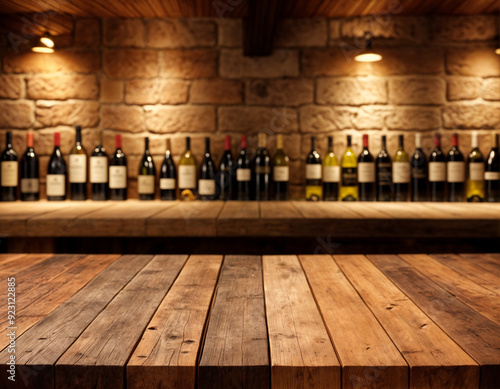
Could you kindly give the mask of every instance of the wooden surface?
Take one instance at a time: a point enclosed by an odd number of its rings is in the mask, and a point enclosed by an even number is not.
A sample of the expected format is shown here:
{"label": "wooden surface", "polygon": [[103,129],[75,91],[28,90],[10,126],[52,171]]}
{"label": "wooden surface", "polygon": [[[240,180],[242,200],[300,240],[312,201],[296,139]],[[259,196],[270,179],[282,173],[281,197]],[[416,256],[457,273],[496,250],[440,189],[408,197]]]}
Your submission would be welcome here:
{"label": "wooden surface", "polygon": [[315,203],[302,201],[278,202],[180,202],[165,202],[161,201],[145,202],[130,200],[126,202],[65,202],[55,203],[43,201],[35,203],[0,203],[0,234],[9,237],[235,237],[312,237],[325,236],[347,238],[369,237],[374,238],[474,238],[485,239],[500,238],[500,204],[442,203],[363,203],[321,202]]}
{"label": "wooden surface", "polygon": [[[495,315],[499,294],[493,286],[500,270],[500,254],[448,255],[316,255],[298,256],[142,255],[47,255],[1,254],[0,267],[4,277],[16,277],[16,382],[8,381],[7,369],[0,369],[0,388],[157,388],[306,388],[310,387],[347,388],[497,388],[500,381],[500,326]],[[5,365],[10,355],[8,345],[4,341],[0,355],[0,362]],[[24,328],[20,325],[33,316],[37,320]]]}

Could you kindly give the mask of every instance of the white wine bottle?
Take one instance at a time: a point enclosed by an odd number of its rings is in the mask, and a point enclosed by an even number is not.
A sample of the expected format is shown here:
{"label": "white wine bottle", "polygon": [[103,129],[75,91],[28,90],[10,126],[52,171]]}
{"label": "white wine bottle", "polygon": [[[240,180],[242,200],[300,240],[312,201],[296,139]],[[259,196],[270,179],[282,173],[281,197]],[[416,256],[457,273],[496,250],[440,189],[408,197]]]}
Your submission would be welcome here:
{"label": "white wine bottle", "polygon": [[478,136],[475,130],[472,134],[472,149],[468,156],[468,176],[466,193],[467,201],[470,202],[480,202],[484,201],[484,194],[485,190],[484,179],[484,166],[485,168],[484,158],[478,147]]}
{"label": "white wine bottle", "polygon": [[411,175],[410,162],[409,156],[404,149],[404,136],[399,134],[399,147],[394,157],[392,167],[393,176],[394,194],[394,201],[407,201],[409,194],[409,187]]}
{"label": "white wine bottle", "polygon": [[277,149],[272,161],[273,169],[273,190],[274,200],[278,201],[289,200],[289,158],[284,151],[283,140],[283,135],[278,133],[277,138]]}
{"label": "white wine bottle", "polygon": [[340,199],[342,201],[358,201],[357,169],[357,159],[352,148],[352,139],[349,134],[347,137],[347,148],[341,159],[341,176]]}
{"label": "white wine bottle", "polygon": [[328,146],[327,153],[323,161],[323,201],[337,201],[338,199],[339,186],[340,176],[340,168],[337,157],[334,153],[333,148],[333,137],[329,135],[328,140]]}
{"label": "white wine bottle", "polygon": [[180,194],[182,200],[194,200],[196,197],[196,161],[194,157],[191,152],[190,147],[191,141],[190,137],[186,137],[186,149],[184,153],[181,158],[179,166],[178,175],[178,183]]}

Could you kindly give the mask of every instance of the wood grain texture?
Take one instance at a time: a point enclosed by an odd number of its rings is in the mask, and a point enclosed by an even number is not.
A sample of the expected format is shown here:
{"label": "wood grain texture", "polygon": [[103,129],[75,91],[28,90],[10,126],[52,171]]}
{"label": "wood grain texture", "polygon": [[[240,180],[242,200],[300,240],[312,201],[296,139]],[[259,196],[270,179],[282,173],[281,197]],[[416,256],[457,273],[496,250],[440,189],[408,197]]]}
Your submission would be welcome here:
{"label": "wood grain texture", "polygon": [[383,328],[333,260],[330,255],[300,255],[299,259],[303,268],[342,366],[342,388],[374,387],[399,388],[404,388],[408,386],[409,371],[407,364]]}
{"label": "wood grain texture", "polygon": [[204,346],[199,365],[198,389],[232,388],[264,389],[270,386],[270,372],[268,352],[268,343],[264,304],[261,257],[256,256],[226,256],[221,273],[213,306],[210,315]]}
{"label": "wood grain texture", "polygon": [[6,278],[13,275],[38,263],[43,261],[48,258],[52,256],[52,254],[1,254],[0,271],[0,278]]}
{"label": "wood grain texture", "polygon": [[500,277],[500,256],[497,254],[484,254],[480,255],[472,254],[460,254],[460,256],[467,259],[480,266],[488,272]]}
{"label": "wood grain texture", "polygon": [[[23,388],[53,389],[55,384],[54,379],[54,365],[59,358],[70,346],[122,288],[151,260],[152,256],[136,256],[126,255],[113,262],[115,256],[111,255],[108,267],[100,273],[81,289],[24,333],[16,346],[17,369],[20,377],[12,387]],[[0,382],[7,382],[6,372],[4,368],[0,372]],[[5,348],[0,355],[0,361],[6,361],[8,357],[8,352]]]}
{"label": "wood grain texture", "polygon": [[369,256],[379,269],[388,277],[423,311],[464,350],[481,366],[480,388],[494,388],[500,381],[500,326],[486,318],[428,279],[396,256]]}
{"label": "wood grain texture", "polygon": [[125,365],[151,318],[187,259],[187,256],[177,256],[157,256],[150,261],[107,306],[86,329],[65,353],[61,356],[56,365],[56,388],[66,388],[80,385],[95,388],[115,388],[124,387]]}
{"label": "wood grain texture", "polygon": [[127,387],[140,389],[157,388],[195,388],[197,360],[207,317],[223,257],[216,255],[195,255],[190,257],[180,274],[154,315],[129,361],[126,368],[127,380]]}
{"label": "wood grain texture", "polygon": [[263,256],[264,287],[271,362],[271,382],[273,388],[309,388],[320,387],[341,388],[340,364],[336,356],[321,317],[298,260],[296,256]]}
{"label": "wood grain texture", "polygon": [[479,366],[463,350],[426,315],[379,270],[365,256],[357,255],[335,255],[334,259],[376,317],[406,360],[410,368],[410,388],[423,388],[436,385],[441,388],[477,387],[479,382]]}
{"label": "wood grain texture", "polygon": [[223,207],[218,218],[217,232],[218,236],[243,236],[248,235],[253,236],[260,229],[255,227],[255,223],[259,222],[260,213],[259,208],[259,202],[228,201],[224,203]]}

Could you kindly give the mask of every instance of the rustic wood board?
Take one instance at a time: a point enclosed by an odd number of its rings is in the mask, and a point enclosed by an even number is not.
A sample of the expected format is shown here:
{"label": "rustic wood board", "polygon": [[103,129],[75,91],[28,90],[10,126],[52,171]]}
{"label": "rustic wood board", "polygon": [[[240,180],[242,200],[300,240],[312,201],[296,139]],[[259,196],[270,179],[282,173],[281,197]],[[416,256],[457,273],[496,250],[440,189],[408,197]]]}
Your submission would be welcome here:
{"label": "rustic wood board", "polygon": [[404,388],[408,386],[409,372],[407,364],[383,328],[333,260],[330,255],[300,255],[299,259],[303,268],[342,366],[342,388],[376,387],[395,388]]}
{"label": "rustic wood board", "polygon": [[492,273],[498,277],[500,277],[500,257],[496,254],[483,254],[479,255],[475,254],[460,254],[460,256],[480,266],[488,272]]}
{"label": "rustic wood board", "polygon": [[[113,298],[150,260],[152,256],[139,256],[125,255],[112,263],[81,289],[24,333],[16,344],[16,357],[18,373],[20,377],[12,387],[23,388],[51,389],[55,388],[54,364]],[[7,382],[6,369],[0,369],[0,382]],[[5,361],[8,353],[6,349],[0,354],[0,360]]]}
{"label": "rustic wood board", "polygon": [[255,235],[276,236],[303,236],[307,234],[314,225],[314,224],[304,218],[298,209],[297,210],[291,202],[268,201],[270,202],[260,202],[260,217],[258,221],[252,222],[252,226],[255,226],[257,230]]}
{"label": "rustic wood board", "polygon": [[27,222],[30,218],[60,209],[61,203],[57,204],[45,202],[18,202],[12,203],[0,203],[0,234],[8,236],[26,236],[28,232]]}
{"label": "rustic wood board", "polygon": [[204,345],[199,365],[198,389],[233,388],[264,389],[270,386],[270,370],[268,352],[268,342],[264,303],[261,257],[256,256],[226,256],[224,262],[219,281],[213,307],[211,311]]}
{"label": "rustic wood board", "polygon": [[66,388],[82,386],[96,388],[120,388],[124,386],[125,372],[125,366],[134,348],[154,313],[186,261],[187,256],[157,256],[146,265],[94,320],[64,354],[59,359],[56,365],[56,388]]}
{"label": "rustic wood board", "polygon": [[271,364],[271,382],[273,388],[281,389],[326,387],[335,388],[341,388],[341,374],[340,365],[304,274],[296,256],[263,256],[264,290],[268,328]]}
{"label": "rustic wood board", "polygon": [[260,214],[258,202],[230,201],[224,203],[224,204],[217,221],[217,236],[255,236],[255,234],[261,234],[266,232],[260,230],[256,223],[259,223]]}
{"label": "rustic wood board", "polygon": [[[386,255],[388,256],[369,256],[378,268],[388,277],[424,312],[464,350],[480,365],[481,371],[480,388],[488,388],[495,387],[500,381],[500,326],[494,322],[489,320],[428,279],[398,257]],[[464,379],[462,384],[456,384],[458,388],[468,381]]]}
{"label": "rustic wood board", "polygon": [[340,268],[359,293],[361,297],[371,310],[406,360],[410,368],[410,388],[423,388],[438,384],[439,388],[477,387],[479,382],[479,367],[472,359],[403,293],[374,265],[363,255],[335,255],[334,258]]}
{"label": "rustic wood board", "polygon": [[154,315],[129,361],[126,368],[127,382],[127,387],[140,389],[159,388],[195,388],[197,359],[201,343],[207,317],[223,257],[219,255],[195,255],[190,257],[178,277]]}
{"label": "rustic wood board", "polygon": [[361,218],[374,219],[392,219],[393,217],[376,206],[377,204],[373,202],[341,202],[338,204],[340,207],[355,213]]}
{"label": "rustic wood board", "polygon": [[0,278],[6,278],[11,276],[38,263],[43,261],[52,256],[52,254],[2,254],[2,260],[0,264]]}

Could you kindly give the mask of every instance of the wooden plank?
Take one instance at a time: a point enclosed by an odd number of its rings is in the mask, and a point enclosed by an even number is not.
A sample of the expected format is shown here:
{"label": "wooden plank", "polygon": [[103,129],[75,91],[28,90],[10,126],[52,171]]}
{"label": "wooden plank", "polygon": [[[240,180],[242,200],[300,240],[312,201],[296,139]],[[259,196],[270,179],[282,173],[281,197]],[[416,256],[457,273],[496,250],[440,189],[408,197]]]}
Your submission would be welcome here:
{"label": "wooden plank", "polygon": [[375,206],[373,206],[377,203],[369,202],[370,203],[364,202],[340,202],[339,205],[342,208],[348,210],[357,214],[360,218],[377,219],[392,219],[393,217],[387,213]]}
{"label": "wooden plank", "polygon": [[27,225],[28,219],[34,216],[43,214],[58,209],[56,204],[44,202],[28,203],[21,203],[23,204],[15,203],[0,203],[0,234],[7,236],[26,236],[27,232]]}
{"label": "wooden plank", "polygon": [[252,223],[252,226],[255,226],[257,230],[255,235],[276,236],[304,236],[305,231],[309,231],[314,223],[305,220],[299,210],[293,206],[291,202],[271,201],[267,202],[259,202],[260,216],[258,223]]}
{"label": "wooden plank", "polygon": [[6,254],[8,255],[2,254],[2,260],[0,264],[0,278],[8,277],[15,274],[36,264],[43,261],[52,256],[52,254]]}
{"label": "wooden plank", "polygon": [[334,258],[338,265],[371,310],[406,360],[410,368],[410,388],[438,387],[440,388],[477,387],[479,382],[479,366],[462,349],[427,316],[378,269],[365,257],[361,255],[335,255]]}
{"label": "wooden plank", "polygon": [[[376,265],[385,274],[423,311],[464,350],[481,366],[480,388],[494,388],[500,381],[500,326],[486,318],[417,272],[409,265],[396,256],[369,256]],[[463,383],[456,386],[461,387]]]}
{"label": "wooden plank", "polygon": [[500,297],[496,294],[485,288],[480,286],[466,277],[456,272],[427,255],[421,254],[416,254],[412,255],[406,254],[401,254],[400,257],[436,284],[449,292],[461,301],[496,323],[500,324]]}
{"label": "wooden plank", "polygon": [[226,201],[218,217],[217,230],[217,236],[246,236],[254,234],[256,232],[255,223],[258,223],[260,215],[259,208],[259,204],[256,202],[232,201]]}
{"label": "wooden plank", "polygon": [[273,388],[313,388],[318,387],[341,388],[341,376],[340,365],[333,348],[304,274],[296,256],[263,256],[264,289],[270,349],[271,367],[271,383]]}
{"label": "wooden plank", "polygon": [[500,256],[497,254],[480,254],[482,255],[474,254],[460,254],[460,256],[471,261],[485,269],[486,271],[491,273],[500,278]]}
{"label": "wooden plank", "polygon": [[310,286],[342,366],[342,388],[376,387],[397,388],[404,388],[408,386],[409,372],[407,364],[383,328],[336,264],[329,255],[300,255],[299,259],[306,274]]}
{"label": "wooden plank", "polygon": [[[16,369],[19,377],[12,386],[19,388],[24,387],[42,389],[53,389],[55,385],[54,366],[59,357],[64,353],[86,328],[124,286],[151,260],[152,256],[139,256],[125,255],[116,260],[81,289],[22,335],[16,345]],[[7,382],[6,369],[0,369],[0,382]],[[0,360],[5,361],[9,355],[6,348],[0,355]]]}
{"label": "wooden plank", "polygon": [[213,307],[211,311],[207,332],[199,366],[198,389],[220,388],[249,388],[262,389],[269,388],[270,382],[267,329],[265,315],[261,258],[257,256],[227,256],[224,262]]}
{"label": "wooden plank", "polygon": [[207,317],[222,261],[222,256],[216,255],[195,255],[190,257],[180,274],[153,317],[129,361],[126,370],[128,388],[195,388],[196,364]]}
{"label": "wooden plank", "polygon": [[96,388],[120,388],[124,386],[125,365],[133,350],[158,306],[164,297],[186,261],[187,256],[155,256],[109,304],[86,329],[72,345],[59,359],[55,367],[56,383],[56,388],[65,388],[82,386]]}
{"label": "wooden plank", "polygon": [[216,224],[216,220],[224,204],[222,201],[213,202],[191,201],[178,201],[165,210],[149,218],[146,222],[146,234],[149,236],[216,236],[217,231]]}

